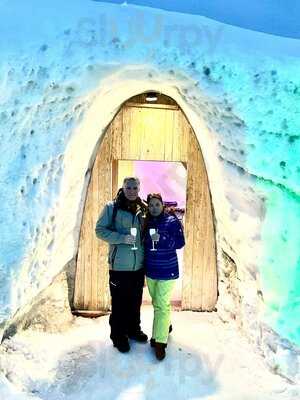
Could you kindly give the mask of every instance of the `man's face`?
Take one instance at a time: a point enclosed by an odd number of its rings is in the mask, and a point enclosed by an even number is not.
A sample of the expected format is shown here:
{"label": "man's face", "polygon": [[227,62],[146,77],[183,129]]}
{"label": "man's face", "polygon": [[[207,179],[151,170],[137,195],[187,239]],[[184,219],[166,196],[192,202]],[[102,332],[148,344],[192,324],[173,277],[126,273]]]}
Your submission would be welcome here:
{"label": "man's face", "polygon": [[163,209],[163,205],[159,199],[153,198],[149,201],[148,208],[149,206],[149,211],[152,216],[158,216],[162,213]]}
{"label": "man's face", "polygon": [[123,189],[125,196],[128,200],[133,201],[137,199],[138,195],[140,189],[138,184],[137,181],[133,180],[129,180],[124,184]]}

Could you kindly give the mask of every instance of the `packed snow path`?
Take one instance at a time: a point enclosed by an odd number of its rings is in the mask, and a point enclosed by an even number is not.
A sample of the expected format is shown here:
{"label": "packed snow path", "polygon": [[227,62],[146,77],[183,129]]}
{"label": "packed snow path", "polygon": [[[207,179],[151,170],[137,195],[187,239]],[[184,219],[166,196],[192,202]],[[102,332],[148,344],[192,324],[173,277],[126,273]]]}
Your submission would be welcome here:
{"label": "packed snow path", "polygon": [[[215,313],[173,312],[172,322],[174,327],[168,346],[166,359],[161,362],[157,361],[149,344],[131,343],[130,353],[121,354],[113,347],[109,338],[108,316],[93,319],[77,318],[73,328],[64,334],[47,334],[27,331],[4,342],[0,349],[1,380],[0,400],[22,400],[37,399],[58,400],[62,399],[73,400],[155,400],[160,399],[185,400],[189,399],[226,400],[264,400],[299,399],[299,389],[269,371],[260,357],[236,330],[233,324],[223,324]],[[142,306],[142,326],[145,332],[151,334],[152,306]]]}

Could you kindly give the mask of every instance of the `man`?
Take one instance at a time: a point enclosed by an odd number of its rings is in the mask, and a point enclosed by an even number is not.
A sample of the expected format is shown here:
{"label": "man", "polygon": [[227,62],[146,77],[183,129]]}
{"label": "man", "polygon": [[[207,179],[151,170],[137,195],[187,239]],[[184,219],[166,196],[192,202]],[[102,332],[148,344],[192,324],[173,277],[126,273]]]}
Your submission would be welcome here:
{"label": "man", "polygon": [[[142,240],[143,230],[143,222],[146,208],[146,204],[138,196],[140,188],[140,182],[138,178],[134,177],[128,177],[124,179],[122,188],[119,191],[115,200],[106,204],[97,222],[95,230],[97,237],[109,243],[109,282],[111,297],[111,313],[109,321],[111,329],[110,337],[115,347],[121,352],[128,352],[130,348],[128,337],[139,342],[147,342],[148,338],[146,334],[142,332],[140,325],[140,310],[142,299],[145,273],[144,266],[144,252]],[[130,234],[131,228],[136,228],[136,237]],[[132,247],[136,247],[135,251]]]}

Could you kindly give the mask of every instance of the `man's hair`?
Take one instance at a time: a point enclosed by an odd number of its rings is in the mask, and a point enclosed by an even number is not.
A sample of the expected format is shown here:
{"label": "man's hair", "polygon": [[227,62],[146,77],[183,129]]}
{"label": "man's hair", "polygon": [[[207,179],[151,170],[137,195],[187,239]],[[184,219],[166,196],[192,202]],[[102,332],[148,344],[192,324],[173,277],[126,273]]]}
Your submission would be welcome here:
{"label": "man's hair", "polygon": [[140,185],[140,181],[138,177],[134,176],[129,176],[125,177],[123,181],[123,186],[122,184],[123,188],[125,186],[127,182],[131,181],[135,181],[139,187]]}

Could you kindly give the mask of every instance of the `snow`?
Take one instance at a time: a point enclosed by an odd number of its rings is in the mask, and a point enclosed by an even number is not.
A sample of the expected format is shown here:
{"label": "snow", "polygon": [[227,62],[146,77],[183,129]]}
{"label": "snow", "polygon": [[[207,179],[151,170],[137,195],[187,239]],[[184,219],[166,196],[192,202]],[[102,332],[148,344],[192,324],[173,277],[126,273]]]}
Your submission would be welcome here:
{"label": "snow", "polygon": [[[170,337],[167,349],[167,356],[163,362],[157,361],[149,344],[142,344],[131,342],[131,351],[126,354],[121,354],[113,347],[109,337],[108,316],[92,319],[77,318],[73,327],[65,334],[52,334],[29,332],[5,341],[0,353],[0,363],[3,373],[2,382],[4,386],[0,389],[0,398],[10,399],[85,400],[88,396],[90,400],[102,399],[109,400],[150,400],[162,397],[167,400],[205,399],[210,400],[271,400],[297,399],[300,393],[297,387],[289,384],[286,380],[273,374],[267,369],[259,355],[254,353],[246,338],[237,333],[236,327],[232,323],[223,324],[216,314],[188,312],[173,312],[172,321],[174,329]],[[145,332],[150,334],[153,314],[152,306],[143,306],[142,311],[142,326]],[[12,389],[5,381],[5,375],[15,385]]]}

